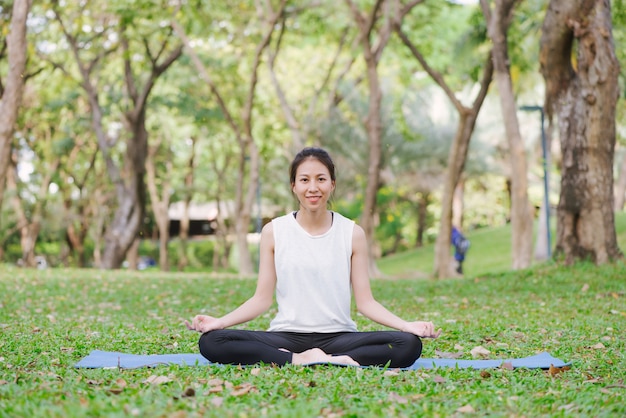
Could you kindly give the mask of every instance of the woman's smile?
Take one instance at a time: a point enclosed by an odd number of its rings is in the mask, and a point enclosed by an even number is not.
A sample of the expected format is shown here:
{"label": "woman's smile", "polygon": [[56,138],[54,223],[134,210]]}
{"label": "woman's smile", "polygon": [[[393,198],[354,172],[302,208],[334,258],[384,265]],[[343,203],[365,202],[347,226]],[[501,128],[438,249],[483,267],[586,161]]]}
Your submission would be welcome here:
{"label": "woman's smile", "polygon": [[298,198],[303,208],[309,206],[316,209],[320,205],[325,207],[334,189],[334,182],[327,167],[319,161],[315,159],[308,159],[301,163],[297,170],[292,187],[293,192]]}

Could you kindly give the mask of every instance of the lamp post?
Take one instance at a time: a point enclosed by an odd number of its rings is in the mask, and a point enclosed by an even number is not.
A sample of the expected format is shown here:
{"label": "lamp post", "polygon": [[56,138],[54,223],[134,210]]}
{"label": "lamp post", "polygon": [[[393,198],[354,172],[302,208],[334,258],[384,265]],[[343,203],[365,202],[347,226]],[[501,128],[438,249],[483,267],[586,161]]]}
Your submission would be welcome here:
{"label": "lamp post", "polygon": [[541,120],[541,138],[543,162],[544,192],[544,201],[546,220],[547,255],[551,259],[551,240],[550,217],[549,192],[548,162],[548,153],[546,141],[545,126],[545,115],[543,107],[534,105],[530,106],[521,106],[520,110],[528,112],[536,111],[540,112]]}

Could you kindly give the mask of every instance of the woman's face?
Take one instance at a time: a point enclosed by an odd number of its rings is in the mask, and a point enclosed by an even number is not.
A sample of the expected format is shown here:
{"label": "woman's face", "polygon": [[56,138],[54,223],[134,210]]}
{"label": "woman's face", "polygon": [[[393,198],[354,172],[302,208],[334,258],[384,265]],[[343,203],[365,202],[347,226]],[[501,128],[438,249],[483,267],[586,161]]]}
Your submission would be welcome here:
{"label": "woman's face", "polygon": [[308,158],[299,165],[296,171],[295,181],[292,185],[292,191],[297,197],[302,208],[314,211],[320,209],[326,209],[328,201],[335,187],[335,183],[331,178],[328,168],[318,160],[314,158]]}

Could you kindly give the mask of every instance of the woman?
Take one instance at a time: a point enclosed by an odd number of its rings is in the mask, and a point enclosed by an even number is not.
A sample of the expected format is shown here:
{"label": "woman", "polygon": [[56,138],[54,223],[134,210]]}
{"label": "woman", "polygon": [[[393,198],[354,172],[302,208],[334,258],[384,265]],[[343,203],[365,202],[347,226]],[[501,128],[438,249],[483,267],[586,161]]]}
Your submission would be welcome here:
{"label": "woman", "polygon": [[[304,148],[294,159],[290,168],[290,179],[292,190],[299,202],[299,210],[275,219],[263,227],[260,244],[260,262],[257,286],[253,296],[233,311],[219,318],[203,315],[196,315],[191,322],[185,321],[188,328],[202,333],[199,343],[200,353],[212,362],[244,365],[262,363],[279,365],[325,363],[409,367],[420,356],[422,347],[420,337],[437,338],[440,334],[431,322],[408,322],[394,315],[373,298],[369,282],[367,242],[363,229],[343,216],[326,208],[335,187],[335,167],[327,152],[319,148]],[[275,291],[278,311],[268,331],[235,330],[227,328],[252,320],[270,308]],[[358,332],[355,324],[350,315],[351,293],[361,314],[376,322],[399,331]]]}

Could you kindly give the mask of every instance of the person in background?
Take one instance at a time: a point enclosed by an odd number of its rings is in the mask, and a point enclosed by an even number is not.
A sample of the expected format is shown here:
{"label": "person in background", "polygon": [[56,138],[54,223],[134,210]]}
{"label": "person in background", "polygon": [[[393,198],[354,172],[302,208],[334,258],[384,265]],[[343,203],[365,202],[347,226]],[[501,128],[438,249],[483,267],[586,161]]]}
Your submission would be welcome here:
{"label": "person in background", "polygon": [[[363,229],[344,216],[327,208],[336,186],[335,166],[327,152],[320,148],[305,148],[296,155],[290,167],[290,182],[292,191],[299,201],[299,209],[274,219],[262,228],[260,247],[260,261],[256,291],[247,301],[231,312],[219,318],[206,315],[196,315],[191,322],[185,321],[187,328],[201,333],[199,347],[201,354],[211,362],[247,365],[261,363],[278,365],[328,363],[369,366],[409,367],[420,357],[422,349],[422,338],[437,338],[442,330],[436,330],[432,322],[404,320],[389,311],[373,297],[368,270],[368,247]],[[250,321],[269,309],[275,293],[278,310],[267,331],[230,329],[234,326]],[[369,319],[394,330],[359,332],[351,316],[351,299],[353,295],[359,312]]]}
{"label": "person in background", "polygon": [[456,272],[463,275],[463,263],[465,259],[465,256],[470,245],[470,241],[465,237],[459,229],[452,225],[451,242],[454,248],[454,256],[456,264]]}

